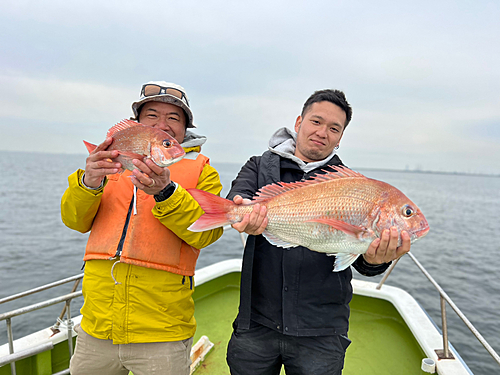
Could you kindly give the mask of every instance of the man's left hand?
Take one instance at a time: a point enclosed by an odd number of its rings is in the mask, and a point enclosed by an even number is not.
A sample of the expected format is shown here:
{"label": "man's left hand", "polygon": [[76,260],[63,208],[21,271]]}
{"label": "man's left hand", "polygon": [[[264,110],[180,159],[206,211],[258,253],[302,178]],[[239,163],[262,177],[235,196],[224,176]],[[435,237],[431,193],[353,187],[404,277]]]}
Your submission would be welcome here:
{"label": "man's left hand", "polygon": [[390,231],[387,229],[383,231],[381,237],[374,240],[370,245],[366,253],[363,255],[366,262],[373,265],[387,263],[397,259],[410,251],[410,235],[405,231],[401,231],[401,236],[402,242],[401,246],[397,247],[399,236],[398,231],[396,227],[391,227]]}
{"label": "man's left hand", "polygon": [[139,189],[150,195],[157,195],[162,190],[171,182],[170,177],[170,170],[166,167],[160,167],[154,163],[151,159],[146,158],[142,161],[135,158],[132,162],[138,168],[133,170],[130,178],[133,184]]}

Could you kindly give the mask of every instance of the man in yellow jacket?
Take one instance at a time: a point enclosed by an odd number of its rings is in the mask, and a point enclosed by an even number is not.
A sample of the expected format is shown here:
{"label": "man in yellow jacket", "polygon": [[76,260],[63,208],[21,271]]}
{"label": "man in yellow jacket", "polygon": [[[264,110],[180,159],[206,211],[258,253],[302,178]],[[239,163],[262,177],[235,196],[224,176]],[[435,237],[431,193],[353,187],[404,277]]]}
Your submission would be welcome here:
{"label": "man in yellow jacket", "polygon": [[187,95],[181,86],[163,81],[154,81],[143,85],[140,100],[131,105],[137,121],[145,125],[161,128],[175,138],[185,150],[186,156],[180,161],[167,168],[160,167],[148,159],[132,161],[137,169],[119,174],[122,165],[110,160],[118,156],[117,151],[105,151],[112,141],[109,137],[87,156],[85,170],[79,170],[68,177],[69,186],[62,198],[61,207],[62,219],[66,226],[83,233],[90,232],[84,258],[86,262],[82,288],[84,299],[81,326],[76,328],[79,335],[70,367],[71,374],[128,374],[131,370],[135,375],[148,374],[165,374],[180,375],[189,374],[190,351],[196,327],[192,295],[194,270],[200,249],[216,241],[222,234],[221,228],[199,233],[188,231],[187,227],[203,215],[203,210],[185,189],[197,188],[219,195],[222,188],[218,173],[209,163],[208,158],[200,153],[201,146],[207,139],[188,130],[195,127]]}

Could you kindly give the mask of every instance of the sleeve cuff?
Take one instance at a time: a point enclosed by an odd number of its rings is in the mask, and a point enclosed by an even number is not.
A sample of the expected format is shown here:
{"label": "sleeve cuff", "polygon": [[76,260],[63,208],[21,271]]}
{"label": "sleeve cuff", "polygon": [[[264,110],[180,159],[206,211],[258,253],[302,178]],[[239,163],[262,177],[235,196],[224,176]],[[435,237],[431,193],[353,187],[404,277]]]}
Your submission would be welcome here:
{"label": "sleeve cuff", "polygon": [[89,190],[95,191],[99,190],[103,188],[105,183],[106,177],[102,180],[100,185],[99,186],[94,188],[92,187],[87,186],[84,182],[85,173],[83,173],[80,180],[81,186]]}
{"label": "sleeve cuff", "polygon": [[162,202],[166,200],[171,197],[177,188],[177,184],[175,182],[171,181],[167,186],[156,195],[154,195],[154,198],[156,202]]}
{"label": "sleeve cuff", "polygon": [[391,264],[392,262],[385,263],[378,265],[373,265],[369,263],[364,259],[363,255],[360,255],[353,265],[356,270],[361,274],[365,276],[375,276],[384,273]]}

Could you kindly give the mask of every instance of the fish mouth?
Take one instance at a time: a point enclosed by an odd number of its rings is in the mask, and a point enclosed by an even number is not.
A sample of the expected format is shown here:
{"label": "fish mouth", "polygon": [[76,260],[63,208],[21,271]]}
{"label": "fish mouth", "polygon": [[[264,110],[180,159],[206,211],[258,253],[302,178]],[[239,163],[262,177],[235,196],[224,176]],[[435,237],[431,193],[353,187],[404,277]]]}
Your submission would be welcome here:
{"label": "fish mouth", "polygon": [[430,229],[430,227],[428,226],[426,227],[421,229],[414,232],[415,239],[416,238],[421,238],[427,235]]}
{"label": "fish mouth", "polygon": [[181,156],[175,158],[169,159],[162,159],[162,160],[158,162],[153,159],[153,162],[160,167],[167,167],[176,163],[181,160],[182,160],[185,155],[186,154],[182,154]]}
{"label": "fish mouth", "polygon": [[161,167],[167,167],[181,160],[186,154],[183,148],[179,146],[166,150],[158,147],[152,147],[151,152],[151,158],[155,164]]}

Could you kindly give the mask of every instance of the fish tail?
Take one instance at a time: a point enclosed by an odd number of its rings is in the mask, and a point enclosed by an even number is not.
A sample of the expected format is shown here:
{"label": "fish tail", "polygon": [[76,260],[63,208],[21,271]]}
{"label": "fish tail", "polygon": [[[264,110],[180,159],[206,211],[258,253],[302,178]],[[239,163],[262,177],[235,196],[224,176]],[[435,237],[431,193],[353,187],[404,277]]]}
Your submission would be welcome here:
{"label": "fish tail", "polygon": [[97,148],[97,145],[90,143],[84,140],[83,141],[84,143],[89,153],[89,154]]}
{"label": "fish tail", "polygon": [[198,203],[205,212],[201,217],[187,229],[194,232],[200,232],[224,226],[230,224],[227,214],[230,209],[235,204],[231,201],[205,191],[197,189],[186,189]]}

